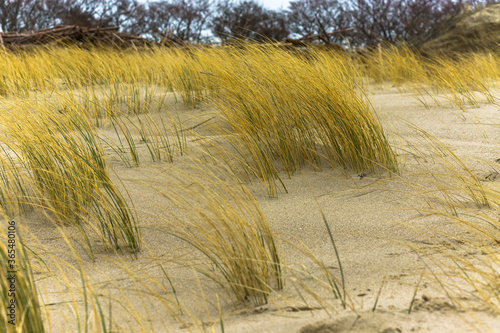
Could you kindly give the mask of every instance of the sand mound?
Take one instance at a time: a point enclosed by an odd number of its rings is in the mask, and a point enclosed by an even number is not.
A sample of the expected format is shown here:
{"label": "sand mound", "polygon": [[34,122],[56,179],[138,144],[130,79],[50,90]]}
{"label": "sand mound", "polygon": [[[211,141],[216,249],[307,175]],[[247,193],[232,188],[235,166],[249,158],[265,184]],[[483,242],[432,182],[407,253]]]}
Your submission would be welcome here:
{"label": "sand mound", "polygon": [[426,42],[421,46],[421,50],[425,52],[430,52],[434,50],[445,52],[456,52],[479,51],[495,49],[500,49],[500,4],[495,4],[484,8],[474,13],[470,12],[466,13],[457,20],[455,19],[444,28],[438,36],[433,38]]}
{"label": "sand mound", "polygon": [[339,333],[343,332],[368,333],[378,332],[383,333],[394,333],[401,332],[401,328],[393,324],[395,315],[388,313],[374,313],[373,312],[361,314],[360,316],[354,315],[347,316],[333,321],[323,321],[305,326],[298,332],[303,333]]}

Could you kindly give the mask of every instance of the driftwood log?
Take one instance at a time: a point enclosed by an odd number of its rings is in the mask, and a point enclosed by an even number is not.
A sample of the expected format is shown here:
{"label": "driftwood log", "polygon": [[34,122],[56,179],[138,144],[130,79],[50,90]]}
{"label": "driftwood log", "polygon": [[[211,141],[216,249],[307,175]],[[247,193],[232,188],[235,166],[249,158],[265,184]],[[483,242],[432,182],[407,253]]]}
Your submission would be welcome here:
{"label": "driftwood log", "polygon": [[109,44],[121,46],[150,44],[151,41],[142,37],[126,33],[120,33],[118,27],[90,28],[71,25],[57,25],[51,28],[22,33],[14,32],[0,32],[0,43],[2,48],[21,45],[31,45],[53,43],[72,44],[70,43],[85,44]]}

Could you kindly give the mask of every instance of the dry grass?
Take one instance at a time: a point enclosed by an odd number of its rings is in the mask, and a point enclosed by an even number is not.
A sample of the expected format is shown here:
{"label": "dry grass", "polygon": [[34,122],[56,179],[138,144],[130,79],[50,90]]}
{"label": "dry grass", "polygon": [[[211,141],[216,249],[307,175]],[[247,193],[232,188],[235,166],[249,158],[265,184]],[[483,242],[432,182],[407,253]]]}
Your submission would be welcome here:
{"label": "dry grass", "polygon": [[44,332],[44,325],[38,294],[28,253],[29,251],[25,246],[18,228],[15,223],[9,222],[6,232],[0,243],[0,260],[2,263],[0,270],[0,297],[3,308],[0,315],[0,330],[3,332]]}
{"label": "dry grass", "polygon": [[[17,195],[18,202],[6,201],[6,207],[14,205],[14,211],[25,205],[43,208],[57,223],[73,223],[80,231],[89,253],[93,258],[92,243],[88,233],[96,233],[101,241],[113,248],[122,250],[125,246],[131,254],[139,251],[141,246],[140,232],[137,225],[135,216],[124,196],[117,188],[111,179],[100,141],[88,119],[82,115],[74,114],[64,117],[41,111],[39,117],[33,118],[33,109],[17,109],[15,117],[3,116],[3,123],[8,125],[7,131],[11,136],[1,141],[9,150],[9,155],[17,157],[10,159],[11,164],[5,168],[6,172],[4,178],[10,180],[5,183],[4,193],[21,182],[25,187],[22,196]],[[19,167],[23,171],[16,171]]]}
{"label": "dry grass", "polygon": [[[0,204],[8,218],[36,211],[60,227],[61,235],[74,257],[65,268],[41,270],[54,276],[70,268],[71,272],[61,278],[70,291],[72,316],[68,315],[79,331],[101,331],[128,330],[113,319],[113,308],[127,308],[141,331],[148,331],[147,318],[136,312],[128,299],[108,295],[109,309],[105,309],[106,299],[88,279],[88,268],[76,245],[82,243],[93,260],[104,258],[95,249],[103,244],[108,251],[105,262],[113,261],[132,282],[138,295],[145,288],[173,318],[187,327],[186,313],[194,330],[204,330],[204,321],[189,314],[175,292],[176,281],[171,279],[158,257],[164,275],[161,280],[137,263],[126,262],[115,252],[128,253],[135,259],[144,245],[134,200],[112,169],[104,148],[110,148],[127,167],[141,168],[146,161],[158,163],[164,172],[157,188],[148,188],[167,200],[165,214],[159,217],[168,233],[180,239],[195,253],[184,264],[193,269],[193,280],[199,280],[198,273],[214,282],[228,295],[228,299],[247,306],[265,304],[279,297],[284,285],[284,261],[274,232],[246,183],[256,178],[262,180],[269,197],[276,197],[284,187],[283,177],[292,177],[306,165],[318,170],[328,166],[392,176],[402,170],[392,146],[368,99],[361,77],[369,77],[380,83],[389,81],[404,90],[412,92],[426,105],[442,94],[461,109],[485,102],[496,103],[492,85],[500,76],[500,59],[494,54],[472,54],[453,59],[442,57],[424,59],[407,48],[388,47],[368,54],[362,60],[324,51],[289,52],[272,45],[249,45],[244,47],[179,50],[154,49],[121,51],[104,49],[42,48],[29,52],[11,53],[0,51],[0,125]],[[489,254],[481,265],[450,255],[457,266],[439,265],[459,273],[479,292],[486,304],[498,311],[497,257],[494,245],[499,241],[496,211],[500,204],[499,190],[494,186],[483,186],[474,172],[451,149],[423,131],[416,130],[421,137],[411,150],[422,158],[430,156],[423,147],[428,147],[441,166],[441,172],[420,169],[429,175],[425,184],[411,184],[430,205],[428,213],[439,214],[474,232],[476,242],[468,240],[465,244]],[[166,108],[165,100],[173,94],[189,108],[214,107],[222,121],[212,129],[219,142],[204,142],[204,152],[191,151],[189,146],[196,135]],[[298,240],[297,249],[310,258],[323,274],[323,282],[345,306],[353,306],[346,292],[344,276],[334,276],[308,248]],[[309,271],[289,269],[299,285],[321,305],[323,296],[300,280]],[[25,301],[37,299],[28,261],[25,265]],[[342,255],[338,253],[328,222],[324,219],[340,268]],[[188,164],[187,168],[159,164],[178,160]],[[81,236],[76,242],[66,232],[67,225]],[[484,210],[466,210],[466,202],[473,202]],[[50,260],[54,266],[61,267],[55,254]],[[44,319],[50,331],[51,320],[48,314]],[[113,128],[113,135],[105,136],[102,132]],[[146,153],[141,155],[139,145],[144,145]],[[42,326],[39,319],[28,322]],[[39,316],[37,305],[32,316]],[[30,331],[43,331],[40,326]]]}
{"label": "dry grass", "polygon": [[[500,225],[498,217],[500,206],[500,188],[496,182],[486,182],[478,176],[477,171],[473,169],[447,145],[423,130],[415,128],[420,137],[409,145],[416,160],[423,161],[416,166],[421,180],[418,184],[406,182],[403,176],[401,182],[410,189],[405,193],[415,202],[420,199],[427,204],[427,209],[420,208],[416,209],[419,213],[415,220],[431,217],[438,217],[443,226],[451,222],[455,231],[445,228],[419,228],[414,226],[408,227],[425,240],[426,245],[418,245],[407,243],[409,247],[422,255],[429,263],[428,268],[454,306],[464,309],[488,308],[496,313],[500,313],[500,300],[498,274],[500,263],[498,248],[500,241]],[[484,160],[483,166],[496,167]]]}
{"label": "dry grass", "polygon": [[[140,97],[140,85],[154,85],[171,89],[180,95],[188,107],[198,106],[208,99],[217,105],[237,136],[230,142],[235,146],[242,161],[242,166],[248,175],[255,175],[264,181],[271,196],[277,195],[280,168],[276,162],[276,158],[289,176],[296,172],[306,163],[321,168],[322,160],[360,171],[381,171],[390,173],[398,170],[396,160],[377,118],[373,114],[356,81],[359,75],[354,64],[341,55],[314,50],[308,57],[295,55],[272,46],[250,46],[243,49],[230,48],[209,50],[175,51],[156,50],[141,52],[96,51],[88,52],[76,49],[48,50],[18,58],[7,56],[10,67],[22,67],[27,62],[37,62],[51,74],[38,70],[29,78],[14,76],[11,80],[22,81],[22,87],[11,94],[33,95],[33,90],[51,91],[55,84],[40,84],[37,77],[50,77],[49,82],[61,80],[63,84],[73,88],[85,87],[85,93],[79,100],[69,93],[56,96],[59,110],[65,113],[79,107],[80,112],[90,112],[99,124],[99,116],[116,117],[116,105],[124,103],[124,96],[128,96],[126,112],[137,114],[149,111],[148,95]],[[92,66],[84,66],[90,57],[96,60]],[[59,63],[45,53],[58,54]],[[129,93],[125,92],[122,84],[129,84]],[[132,155],[132,162],[137,166],[138,162]],[[97,98],[104,94],[106,98]]]}
{"label": "dry grass", "polygon": [[255,175],[264,181],[270,196],[277,196],[278,190],[276,182],[281,182],[279,174],[282,168],[289,177],[300,170],[305,163],[321,170],[322,162],[360,171],[397,172],[397,162],[380,124],[356,83],[357,71],[354,65],[341,55],[317,51],[309,54],[307,58],[295,55],[271,46],[254,46],[242,50],[234,49],[202,54],[204,63],[219,63],[220,68],[212,68],[207,76],[214,87],[211,100],[216,104],[236,135],[229,138],[235,148],[247,173]]}
{"label": "dry grass", "polygon": [[239,302],[251,301],[255,306],[266,304],[273,290],[280,291],[283,287],[281,257],[276,239],[267,220],[253,196],[240,180],[228,169],[195,162],[189,172],[169,168],[165,183],[155,186],[155,191],[169,200],[176,209],[168,208],[162,217],[165,221],[169,233],[192,246],[208,259],[210,265],[197,267],[201,273],[217,283]]}
{"label": "dry grass", "polygon": [[431,56],[424,57],[413,51],[406,46],[390,46],[373,50],[362,57],[363,75],[371,78],[380,83],[392,83],[402,90],[414,93],[416,98],[428,107],[433,103],[441,106],[439,95],[441,95],[453,105],[463,110],[468,107],[479,107],[480,103],[496,103],[497,98],[493,91],[495,84],[500,78],[500,59],[495,52],[487,52],[456,55],[452,58],[445,55],[436,53]]}

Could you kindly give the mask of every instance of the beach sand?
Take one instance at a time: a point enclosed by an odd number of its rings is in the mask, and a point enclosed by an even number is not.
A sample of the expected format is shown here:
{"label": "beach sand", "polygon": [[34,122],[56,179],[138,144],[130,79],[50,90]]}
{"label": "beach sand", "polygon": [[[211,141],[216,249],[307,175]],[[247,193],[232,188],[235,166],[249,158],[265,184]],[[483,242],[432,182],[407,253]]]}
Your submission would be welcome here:
{"label": "beach sand", "polygon": [[[467,231],[444,217],[425,214],[429,209],[421,194],[429,186],[429,177],[423,170],[439,172],[442,166],[432,150],[425,147],[412,124],[445,143],[485,182],[497,182],[494,165],[500,156],[499,106],[488,104],[462,111],[442,97],[443,105],[426,107],[412,94],[389,86],[382,88],[373,86],[369,98],[401,161],[401,175],[392,177],[366,172],[356,172],[326,165],[321,171],[308,166],[290,178],[281,175],[288,192],[280,191],[278,198],[269,198],[261,181],[254,180],[246,184],[263,211],[278,239],[284,263],[284,289],[271,296],[269,304],[256,307],[236,303],[216,284],[191,267],[204,258],[191,247],[169,234],[166,220],[174,207],[170,201],[158,194],[157,189],[169,187],[168,177],[192,168],[191,152],[200,145],[200,137],[214,141],[225,139],[214,134],[210,127],[222,122],[212,106],[189,110],[172,99],[166,105],[189,128],[209,119],[187,136],[188,153],[175,157],[173,163],[150,162],[145,144],[136,142],[143,161],[138,168],[127,168],[110,148],[105,149],[114,180],[122,190],[126,189],[134,205],[142,231],[143,249],[136,260],[127,255],[108,253],[96,246],[96,260],[92,262],[81,247],[75,245],[73,253],[61,236],[60,229],[38,210],[16,218],[33,249],[55,273],[51,273],[34,259],[35,277],[42,303],[48,311],[53,332],[71,332],[77,329],[73,306],[83,322],[85,305],[78,265],[81,261],[88,284],[100,299],[103,311],[107,315],[111,299],[114,331],[183,332],[200,330],[203,321],[207,331],[221,332],[221,317],[225,332],[385,332],[469,332],[500,331],[500,320],[484,303],[477,300],[477,293],[464,283],[460,297],[448,298],[441,285],[448,277],[429,259],[428,254],[447,262],[440,245],[456,249],[456,256],[481,257],[480,251],[467,251],[460,246],[460,240],[471,236]],[[339,265],[321,214],[329,224],[341,260],[350,307],[344,309],[325,281],[325,275],[312,258],[297,248],[299,239],[340,280]],[[166,308],[174,308],[178,301],[185,310],[175,319]],[[64,226],[65,231],[78,240],[78,233],[69,226]],[[112,129],[99,129],[99,133],[112,137]],[[412,144],[427,153],[427,158],[415,152]],[[166,279],[161,267],[168,273],[171,283]],[[195,325],[188,312],[197,320]],[[423,188],[411,187],[418,184]]]}

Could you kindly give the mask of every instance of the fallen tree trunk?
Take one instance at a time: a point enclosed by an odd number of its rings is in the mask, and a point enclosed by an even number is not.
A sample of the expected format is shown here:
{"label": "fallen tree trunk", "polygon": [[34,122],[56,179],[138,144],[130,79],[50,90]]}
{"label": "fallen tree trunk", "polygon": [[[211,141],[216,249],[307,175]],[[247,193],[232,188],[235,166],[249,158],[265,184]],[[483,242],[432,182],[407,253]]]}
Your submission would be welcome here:
{"label": "fallen tree trunk", "polygon": [[53,42],[60,43],[95,44],[109,44],[122,46],[131,45],[136,45],[153,44],[150,40],[142,37],[127,33],[119,33],[119,27],[104,27],[90,28],[71,25],[58,25],[51,28],[23,33],[13,32],[0,32],[0,43],[3,48],[18,45],[41,44],[45,44]]}

